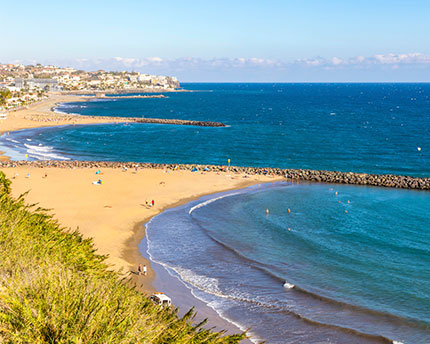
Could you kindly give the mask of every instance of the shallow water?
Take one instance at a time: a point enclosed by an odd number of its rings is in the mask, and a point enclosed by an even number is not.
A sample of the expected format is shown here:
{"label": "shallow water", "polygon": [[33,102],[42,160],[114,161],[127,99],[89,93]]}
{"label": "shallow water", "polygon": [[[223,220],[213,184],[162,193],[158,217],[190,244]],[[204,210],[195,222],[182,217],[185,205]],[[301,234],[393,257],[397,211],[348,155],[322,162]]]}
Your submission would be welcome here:
{"label": "shallow water", "polygon": [[[428,343],[430,339],[430,246],[430,194],[425,192],[339,185],[300,184],[296,185],[276,184],[215,196],[215,202],[208,197],[184,206],[170,210],[154,218],[148,225],[149,252],[154,260],[163,264],[181,279],[193,291],[194,295],[207,303],[224,317],[246,328],[251,327],[254,335],[271,343],[376,343],[394,340],[406,343]],[[266,217],[266,208],[271,211]]]}

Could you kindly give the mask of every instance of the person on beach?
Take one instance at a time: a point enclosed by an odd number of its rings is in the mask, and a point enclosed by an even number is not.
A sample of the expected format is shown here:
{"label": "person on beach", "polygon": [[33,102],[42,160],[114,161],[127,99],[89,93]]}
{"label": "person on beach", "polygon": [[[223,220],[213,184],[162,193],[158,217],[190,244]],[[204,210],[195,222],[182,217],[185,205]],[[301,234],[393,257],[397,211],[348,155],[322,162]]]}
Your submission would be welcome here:
{"label": "person on beach", "polygon": [[154,207],[155,203],[154,199],[153,201],[152,199],[152,207]]}
{"label": "person on beach", "polygon": [[143,269],[142,264],[139,264],[138,269],[138,275],[142,275],[143,273]]}
{"label": "person on beach", "polygon": [[143,275],[146,276],[147,274],[147,268],[145,264],[143,267]]}

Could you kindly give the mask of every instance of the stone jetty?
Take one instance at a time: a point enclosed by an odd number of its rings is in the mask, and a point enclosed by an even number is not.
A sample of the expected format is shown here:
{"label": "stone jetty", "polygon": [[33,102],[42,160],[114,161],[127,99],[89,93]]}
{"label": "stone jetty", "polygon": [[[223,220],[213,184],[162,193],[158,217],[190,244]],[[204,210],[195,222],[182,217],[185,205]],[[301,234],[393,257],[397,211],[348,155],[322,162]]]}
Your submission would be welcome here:
{"label": "stone jetty", "polygon": [[208,127],[225,127],[227,126],[223,123],[219,122],[205,121],[183,120],[175,119],[169,119],[149,118],[133,118],[128,122],[141,123],[149,123],[162,124],[185,125],[193,126]]}
{"label": "stone jetty", "polygon": [[152,95],[126,95],[122,96],[108,95],[103,94],[99,95],[96,95],[96,97],[90,97],[87,99],[85,100],[90,101],[94,99],[135,99],[158,98],[166,98],[166,96],[162,94]]}
{"label": "stone jetty", "polygon": [[387,174],[373,174],[333,171],[298,169],[289,169],[230,166],[228,169],[226,166],[214,165],[176,164],[141,163],[127,162],[79,161],[64,161],[53,160],[49,161],[6,161],[0,163],[0,168],[21,166],[50,168],[48,167],[67,168],[152,168],[156,169],[185,170],[206,171],[230,173],[245,173],[249,175],[269,175],[275,177],[282,177],[287,181],[295,182],[300,181],[323,183],[351,184],[384,187],[423,190],[430,190],[430,178],[424,178]]}

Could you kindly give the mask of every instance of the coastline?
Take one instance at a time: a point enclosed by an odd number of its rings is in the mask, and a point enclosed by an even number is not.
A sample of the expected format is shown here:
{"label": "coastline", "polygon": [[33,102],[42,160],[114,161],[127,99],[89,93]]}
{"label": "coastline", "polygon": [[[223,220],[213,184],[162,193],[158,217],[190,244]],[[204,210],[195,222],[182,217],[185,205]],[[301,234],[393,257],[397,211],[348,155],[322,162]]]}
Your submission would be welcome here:
{"label": "coastline", "polygon": [[[83,102],[96,98],[86,95],[53,93],[46,99],[29,105],[24,108],[9,111],[6,119],[0,121],[0,136],[11,131],[67,125],[107,124],[110,123],[129,123],[131,122],[140,123],[170,124],[177,125],[205,126],[221,127],[225,127],[225,124],[217,122],[210,122],[173,119],[146,118],[142,117],[122,117],[100,116],[89,116],[74,114],[67,114],[54,111],[57,106],[62,103],[75,102]],[[165,98],[165,95],[149,95],[147,96],[129,96],[129,97],[146,99],[149,98]],[[0,152],[0,161],[6,161],[10,158],[4,152]],[[116,98],[114,97],[103,97],[100,99]],[[115,95],[121,93],[111,93]]]}
{"label": "coastline", "polygon": [[[16,197],[30,190],[25,201],[31,204],[35,203],[53,213],[63,227],[73,229],[77,228],[85,238],[93,238],[98,254],[109,255],[107,262],[112,268],[130,276],[143,292],[148,294],[155,291],[151,283],[154,276],[150,268],[146,277],[136,276],[137,267],[139,263],[150,265],[139,253],[138,244],[145,235],[144,223],[166,209],[174,207],[213,193],[237,189],[264,182],[273,182],[281,179],[265,176],[254,176],[244,179],[245,174],[209,173],[199,174],[188,171],[169,171],[161,169],[142,168],[137,172],[131,171],[123,172],[121,168],[100,168],[101,173],[96,175],[97,167],[68,169],[52,167],[44,168],[27,166],[1,168],[12,182],[13,195]],[[99,178],[103,180],[103,185],[95,185],[91,183]],[[153,208],[145,203],[150,203],[153,197],[156,203]]]}
{"label": "coastline", "polygon": [[[278,181],[283,179],[266,176],[249,176],[245,178],[245,174],[208,172],[198,173],[187,171],[168,171],[164,169],[144,168],[135,171],[129,170],[125,172],[120,168],[100,168],[101,173],[96,175],[98,168],[74,168],[43,167],[22,166],[16,167],[0,168],[12,182],[12,193],[15,198],[29,190],[25,203],[33,204],[49,210],[59,222],[63,228],[71,230],[77,229],[86,238],[93,238],[96,253],[109,256],[106,261],[110,268],[121,272],[140,291],[147,295],[157,291],[153,284],[156,275],[150,261],[141,255],[138,245],[145,236],[146,229],[144,225],[152,218],[167,209],[182,205],[206,195],[242,188],[261,183]],[[226,329],[230,333],[237,333],[241,330],[220,317],[211,309],[196,298],[199,321],[210,315],[208,326],[216,326],[220,329]],[[137,267],[140,263],[148,266],[148,276],[137,276]],[[99,179],[103,180],[103,185],[93,185],[92,181]],[[155,206],[151,207],[145,204],[151,202],[151,197],[155,197]]]}
{"label": "coastline", "polygon": [[[222,189],[213,189],[216,191],[204,191],[209,189],[204,182],[197,182],[202,189],[193,194],[174,200],[158,209],[159,202],[157,201],[155,209],[145,208],[152,214],[139,221],[126,224],[132,228],[129,239],[125,243],[119,255],[117,250],[109,251],[115,254],[109,262],[116,269],[121,268],[131,276],[132,280],[143,293],[150,293],[156,290],[153,285],[155,277],[155,271],[150,267],[147,278],[137,277],[135,267],[139,264],[146,264],[149,268],[151,263],[145,258],[141,256],[137,246],[145,235],[145,229],[143,225],[150,219],[167,209],[187,203],[204,195],[241,188],[261,182],[257,178],[273,178],[266,181],[286,180],[293,180],[348,184],[367,185],[425,190],[429,190],[429,185],[430,178],[416,178],[404,176],[382,175],[375,175],[345,172],[329,171],[320,171],[266,168],[238,167],[232,165],[231,170],[236,178],[240,178],[246,175],[256,180],[247,180],[243,184],[239,183],[235,186],[218,185]],[[99,162],[67,162],[67,163],[51,161],[52,162],[9,162],[9,168],[13,169],[16,164],[21,171],[32,171],[29,179],[33,180],[34,170],[41,169],[40,178],[46,170],[49,175],[46,180],[51,179],[51,168],[76,170],[78,175],[85,170],[91,169],[93,175],[99,167],[103,173],[102,179],[104,180],[107,173],[104,169],[120,169],[121,165],[125,165],[130,169],[137,165],[139,169],[137,175],[141,173],[142,169],[163,170],[159,173],[170,173],[185,172],[184,179],[192,180],[201,173],[203,168],[209,167],[210,172],[205,174],[216,174],[226,177],[227,173],[220,166],[198,165],[178,165],[179,171],[173,171],[176,165],[162,164],[109,163]],[[161,183],[157,184],[161,174],[151,180],[156,191]],[[14,186],[16,181],[21,182],[26,172],[19,172],[20,176],[14,180]],[[193,173],[189,170],[198,166],[199,172]],[[120,266],[122,261],[128,262],[129,265]],[[56,186],[60,188],[64,186],[64,182]],[[55,206],[46,206],[52,208],[55,213]],[[0,168],[8,165],[0,164]],[[84,197],[88,194],[84,193],[80,197]],[[91,178],[86,181],[91,184]],[[51,165],[57,167],[50,167],[45,164]],[[121,118],[127,121],[129,118]],[[94,174],[93,179],[98,178]],[[33,201],[39,201],[35,197]],[[66,167],[61,167],[62,163]],[[72,187],[71,192],[75,192]]]}
{"label": "coastline", "polygon": [[[91,116],[71,115],[59,113],[52,110],[60,103],[71,102],[84,101],[89,98],[86,96],[82,96],[58,94],[51,94],[49,98],[29,105],[27,107],[12,111],[7,112],[7,119],[0,121],[0,136],[8,132],[18,130],[67,125],[98,124],[107,123],[126,122],[127,119],[123,118],[111,118]],[[7,155],[0,155],[0,161],[8,160]],[[7,152],[2,152],[1,154],[7,154]]]}

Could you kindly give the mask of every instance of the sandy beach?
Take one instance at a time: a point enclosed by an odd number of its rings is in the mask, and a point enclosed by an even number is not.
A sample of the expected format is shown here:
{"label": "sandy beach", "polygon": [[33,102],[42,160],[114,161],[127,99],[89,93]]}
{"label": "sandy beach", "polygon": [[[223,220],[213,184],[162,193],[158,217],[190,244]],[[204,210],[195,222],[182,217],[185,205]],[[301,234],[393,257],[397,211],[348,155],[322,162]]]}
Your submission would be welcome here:
{"label": "sandy beach", "polygon": [[[51,212],[64,228],[77,229],[85,238],[93,238],[98,253],[109,256],[107,261],[115,270],[121,270],[125,273],[134,272],[139,264],[146,264],[149,268],[147,276],[138,278],[132,274],[145,293],[154,291],[151,282],[153,274],[148,262],[140,255],[137,246],[144,236],[143,224],[164,209],[178,205],[207,194],[244,187],[261,182],[273,181],[274,178],[263,176],[251,176],[245,179],[245,173],[234,174],[209,172],[204,174],[187,171],[177,171],[154,169],[129,170],[125,172],[120,168],[102,169],[100,174],[96,174],[97,168],[37,168],[28,166],[2,169],[13,182],[13,192],[15,196],[30,191],[26,199],[28,203],[37,203]],[[0,133],[24,129],[75,124],[75,125],[119,122],[118,120],[127,121],[127,118],[101,117],[62,114],[52,111],[57,104],[67,102],[86,101],[88,96],[58,94],[51,94],[48,99],[30,105],[23,109],[9,112],[6,120],[0,121]],[[7,152],[0,152],[0,160],[8,160]],[[102,178],[102,186],[92,183]],[[153,199],[156,206],[150,206]]]}
{"label": "sandy beach", "polygon": [[[64,228],[77,229],[86,238],[93,238],[97,253],[110,256],[106,261],[116,270],[121,270],[126,274],[133,271],[132,276],[147,294],[155,290],[152,286],[153,272],[149,264],[140,254],[137,246],[144,236],[144,229],[142,224],[165,209],[181,204],[204,195],[237,188],[241,188],[258,183],[275,181],[277,179],[266,176],[248,176],[226,172],[222,173],[209,172],[171,171],[156,169],[123,170],[119,168],[101,169],[99,175],[96,168],[83,169],[47,168],[28,167],[6,168],[2,169],[13,182],[12,187],[14,196],[18,196],[25,192],[29,191],[26,199],[28,203],[35,203],[49,210]],[[148,268],[148,275],[139,277],[135,274],[138,264],[146,264]],[[98,185],[92,184],[100,178],[104,184]],[[155,203],[154,207],[150,206],[153,199]]]}
{"label": "sandy beach", "polygon": [[[92,238],[98,254],[106,255],[109,266],[130,278],[143,293],[150,294],[155,291],[153,284],[155,274],[150,262],[139,253],[138,245],[145,236],[144,224],[165,209],[180,205],[208,194],[240,188],[260,183],[278,181],[280,176],[249,175],[245,172],[238,173],[228,172],[192,172],[188,170],[173,171],[154,168],[129,169],[125,171],[121,168],[72,168],[19,166],[2,169],[13,183],[12,192],[15,197],[27,192],[26,203],[35,204],[48,210],[66,230],[77,230],[86,238]],[[9,112],[7,119],[0,122],[0,134],[17,130],[51,126],[108,123],[127,121],[127,118],[112,118],[61,114],[52,111],[58,103],[84,101],[89,97],[81,96],[56,94],[45,100],[16,111]],[[186,292],[182,292],[186,307],[197,306],[198,313],[197,319],[209,318],[211,325],[235,334],[239,330],[223,320],[211,309],[192,297]],[[136,271],[139,264],[146,265],[148,270],[147,276],[139,276]],[[8,160],[7,152],[0,152],[0,160]],[[92,183],[100,179],[104,182],[100,185]],[[153,199],[155,204],[151,206]]]}

